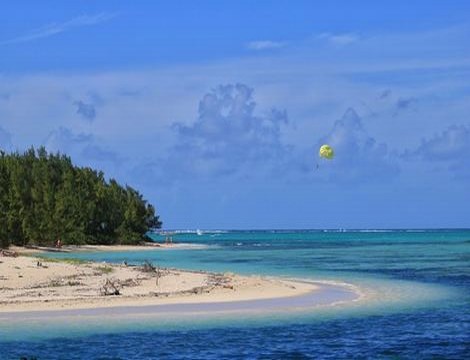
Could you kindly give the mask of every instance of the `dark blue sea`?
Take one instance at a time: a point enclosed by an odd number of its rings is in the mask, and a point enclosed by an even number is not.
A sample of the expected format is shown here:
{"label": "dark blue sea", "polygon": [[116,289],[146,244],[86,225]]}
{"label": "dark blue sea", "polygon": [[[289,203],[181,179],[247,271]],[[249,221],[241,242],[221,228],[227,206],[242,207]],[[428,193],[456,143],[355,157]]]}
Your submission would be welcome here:
{"label": "dark blue sea", "polygon": [[[80,253],[59,255],[100,261],[138,263],[148,260],[162,266],[191,269],[281,276],[300,279],[342,281],[356,285],[371,294],[371,300],[349,306],[313,309],[309,311],[255,316],[246,314],[208,316],[202,315],[178,318],[125,317],[121,318],[28,320],[0,323],[0,359],[470,359],[470,230],[378,230],[336,231],[307,231],[228,231],[182,232],[173,235],[173,241],[191,245],[170,250],[122,252]],[[153,235],[154,239],[161,241],[163,236]]]}

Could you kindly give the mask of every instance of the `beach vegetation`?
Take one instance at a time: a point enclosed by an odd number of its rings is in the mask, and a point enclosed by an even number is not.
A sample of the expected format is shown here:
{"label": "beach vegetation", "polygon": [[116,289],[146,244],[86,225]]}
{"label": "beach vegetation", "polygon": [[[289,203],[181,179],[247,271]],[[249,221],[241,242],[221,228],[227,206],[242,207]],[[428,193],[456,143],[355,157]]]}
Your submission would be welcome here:
{"label": "beach vegetation", "polygon": [[8,154],[0,151],[0,247],[5,248],[12,244],[20,246],[30,245],[53,246],[59,238],[64,245],[100,244],[104,245],[119,244],[137,244],[147,239],[146,234],[149,230],[161,227],[161,223],[153,205],[147,202],[137,190],[128,185],[123,186],[113,179],[107,180],[103,172],[87,167],[80,167],[73,164],[71,158],[60,153],[50,154],[42,147],[38,149],[31,148],[23,153],[16,152]]}
{"label": "beach vegetation", "polygon": [[[83,259],[73,258],[53,258],[45,256],[43,256],[35,254],[32,254],[28,256],[30,256],[41,259],[42,262],[57,263],[63,263],[73,265],[79,265],[88,263],[89,261]],[[23,256],[27,256],[29,255],[25,255]]]}
{"label": "beach vegetation", "polygon": [[103,285],[100,289],[100,294],[103,296],[117,295],[121,295],[120,291],[120,287],[118,281],[111,279],[106,279],[104,284]]}
{"label": "beach vegetation", "polygon": [[152,265],[154,264],[147,260],[146,259],[141,267],[141,271],[144,272],[156,272],[156,266]]}
{"label": "beach vegetation", "polygon": [[102,274],[109,274],[113,272],[115,270],[112,267],[108,266],[100,266],[96,269]]}

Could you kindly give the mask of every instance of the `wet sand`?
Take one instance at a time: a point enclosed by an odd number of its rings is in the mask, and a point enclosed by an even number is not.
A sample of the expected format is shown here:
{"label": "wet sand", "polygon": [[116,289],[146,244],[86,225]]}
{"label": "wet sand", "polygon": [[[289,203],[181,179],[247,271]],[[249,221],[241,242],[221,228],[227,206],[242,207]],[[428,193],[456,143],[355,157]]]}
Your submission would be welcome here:
{"label": "wet sand", "polygon": [[347,302],[358,300],[361,296],[355,289],[343,284],[319,282],[311,282],[317,288],[304,294],[295,296],[236,301],[175,303],[154,305],[136,306],[125,306],[59,310],[51,311],[46,311],[0,312],[0,321],[4,321],[36,319],[48,319],[56,317],[122,316],[137,315],[157,315],[161,314],[168,315],[172,314],[177,315],[199,313],[219,313],[242,312],[268,312],[294,310],[298,310],[321,306],[332,306]]}

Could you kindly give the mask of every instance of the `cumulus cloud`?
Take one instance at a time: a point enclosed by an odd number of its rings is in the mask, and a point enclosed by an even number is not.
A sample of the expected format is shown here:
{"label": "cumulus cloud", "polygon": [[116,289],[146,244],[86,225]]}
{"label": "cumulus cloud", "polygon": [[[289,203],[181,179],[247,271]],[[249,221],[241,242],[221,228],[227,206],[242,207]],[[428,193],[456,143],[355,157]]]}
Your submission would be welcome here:
{"label": "cumulus cloud", "polygon": [[96,110],[93,104],[87,104],[80,100],[81,101],[77,101],[73,102],[73,106],[74,104],[77,108],[76,114],[77,113],[78,114],[85,119],[91,122],[95,119],[96,115]]}
{"label": "cumulus cloud", "polygon": [[38,39],[50,37],[64,32],[77,27],[89,26],[98,24],[109,20],[116,16],[116,14],[108,13],[104,13],[94,14],[96,15],[82,15],[61,23],[52,23],[42,27],[33,30],[25,34],[8,40],[0,41],[0,45],[4,45],[34,41]]}
{"label": "cumulus cloud", "polygon": [[409,149],[402,154],[402,158],[409,161],[415,161],[420,160],[433,165],[434,170],[443,171],[439,166],[444,167],[457,179],[466,180],[470,179],[470,158],[468,155],[470,152],[470,126],[464,125],[452,125],[440,133],[434,135],[433,137],[422,139],[421,143],[416,149]]}
{"label": "cumulus cloud", "polygon": [[[265,178],[275,174],[271,181],[315,181],[325,179],[336,182],[353,182],[373,179],[378,181],[397,175],[399,170],[396,160],[391,154],[386,144],[377,142],[365,129],[361,119],[353,108],[348,109],[342,117],[335,122],[330,132],[316,143],[305,147],[286,144],[282,141],[282,132],[289,123],[286,112],[275,109],[262,115],[255,112],[257,106],[253,96],[253,89],[243,84],[219,86],[205,95],[199,103],[198,118],[191,124],[176,123],[172,125],[176,143],[168,151],[168,156],[147,162],[144,167],[146,175],[161,182],[166,179],[211,178],[236,175],[244,179],[252,177]],[[326,142],[335,148],[336,156],[333,162],[320,162],[320,171],[315,171],[318,147]]]}
{"label": "cumulus cloud", "polygon": [[91,134],[83,134],[85,133],[76,134],[69,129],[61,127],[57,130],[55,130],[50,133],[45,141],[45,146],[48,151],[53,152],[59,152],[67,154],[80,164],[90,165],[90,163],[117,163],[120,159],[118,155],[112,151],[106,149],[99,145],[95,137]]}
{"label": "cumulus cloud", "polygon": [[246,44],[246,47],[251,50],[256,50],[258,51],[263,50],[276,49],[281,48],[286,46],[286,43],[282,42],[271,41],[267,40],[262,40],[264,41],[253,41]]}
{"label": "cumulus cloud", "polygon": [[462,125],[453,125],[442,132],[429,139],[423,139],[421,145],[409,155],[417,156],[430,161],[450,161],[466,159],[470,159],[468,155],[470,152],[470,127]]}
{"label": "cumulus cloud", "polygon": [[324,137],[320,139],[318,146],[324,144],[328,144],[334,148],[335,152],[335,156],[334,161],[321,163],[321,169],[328,173],[331,180],[338,181],[350,181],[368,179],[381,179],[398,174],[399,169],[390,153],[386,144],[377,142],[374,138],[370,136],[364,127],[361,119],[354,109],[349,108],[340,119],[335,122],[331,131]]}
{"label": "cumulus cloud", "polygon": [[177,136],[177,143],[171,150],[171,154],[167,161],[167,168],[176,167],[175,173],[190,173],[202,175],[217,174],[232,174],[238,172],[248,172],[252,169],[269,169],[281,163],[290,149],[281,142],[281,129],[288,121],[286,112],[274,109],[263,115],[255,115],[256,104],[253,98],[253,89],[242,84],[220,86],[205,95],[199,103],[198,116],[195,122],[190,125],[175,122],[172,127]]}
{"label": "cumulus cloud", "polygon": [[470,127],[463,125],[452,125],[440,133],[428,139],[423,139],[420,145],[415,150],[408,150],[401,156],[407,160],[423,160],[430,163],[437,164],[443,164],[458,178],[470,178],[470,158],[468,155],[470,152]]}

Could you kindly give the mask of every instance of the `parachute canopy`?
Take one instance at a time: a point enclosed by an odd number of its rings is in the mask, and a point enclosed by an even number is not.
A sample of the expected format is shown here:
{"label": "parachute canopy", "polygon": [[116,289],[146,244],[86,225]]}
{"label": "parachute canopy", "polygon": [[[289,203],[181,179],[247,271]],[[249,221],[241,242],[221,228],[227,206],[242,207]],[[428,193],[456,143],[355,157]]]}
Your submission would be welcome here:
{"label": "parachute canopy", "polygon": [[332,147],[326,144],[324,145],[322,145],[319,150],[319,156],[326,159],[330,160],[334,158],[334,151]]}

